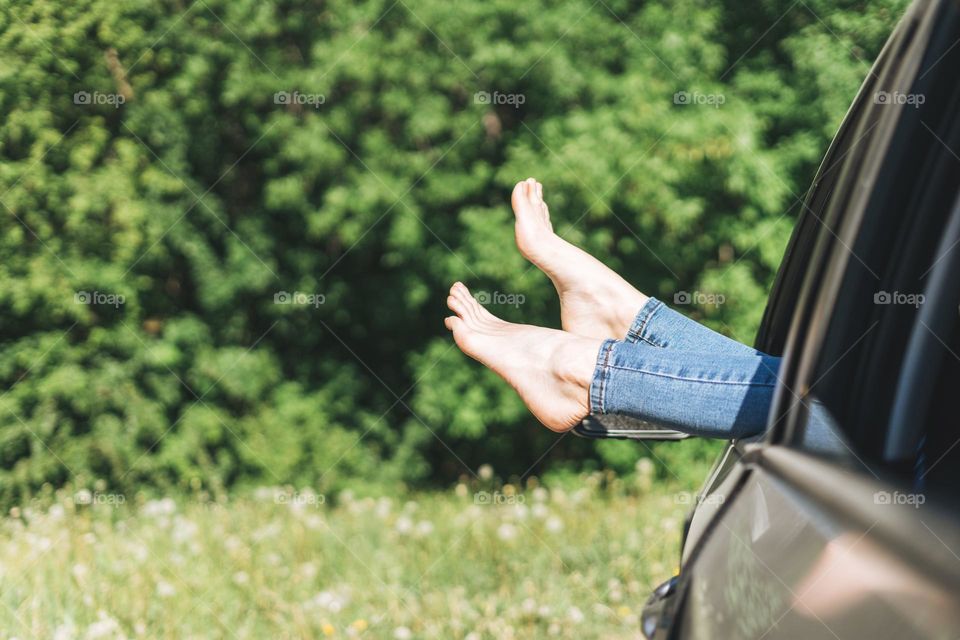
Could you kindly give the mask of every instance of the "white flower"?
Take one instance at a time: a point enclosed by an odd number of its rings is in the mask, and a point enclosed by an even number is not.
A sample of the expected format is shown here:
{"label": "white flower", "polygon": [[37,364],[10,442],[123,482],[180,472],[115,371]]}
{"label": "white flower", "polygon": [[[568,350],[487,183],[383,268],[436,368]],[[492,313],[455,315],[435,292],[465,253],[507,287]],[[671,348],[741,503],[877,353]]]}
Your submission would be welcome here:
{"label": "white flower", "polygon": [[97,640],[101,638],[122,639],[126,638],[118,622],[103,611],[98,611],[98,620],[88,627],[85,636],[86,640]]}
{"label": "white flower", "polygon": [[571,623],[576,624],[582,623],[585,619],[585,617],[581,610],[575,606],[569,610],[568,614],[568,618]]}
{"label": "white flower", "polygon": [[393,635],[396,640],[409,640],[413,638],[413,634],[411,630],[406,627],[401,626],[395,629]]}
{"label": "white flower", "polygon": [[174,586],[168,582],[162,580],[157,583],[156,587],[157,595],[162,598],[166,598],[171,597],[176,594],[176,590]]}
{"label": "white flower", "polygon": [[423,520],[425,521],[420,521],[417,525],[416,532],[417,536],[421,537],[425,537],[430,535],[434,530],[434,525],[429,521]]}
{"label": "white flower", "polygon": [[178,544],[182,544],[194,539],[200,527],[194,522],[181,516],[178,516],[174,518],[171,536],[174,542]]}
{"label": "white flower", "polygon": [[378,518],[384,519],[388,517],[392,510],[392,500],[387,497],[381,497],[377,502],[375,512]]}
{"label": "white flower", "polygon": [[648,477],[652,475],[654,471],[654,465],[652,461],[648,458],[645,457],[638,460],[635,466],[636,471],[639,475],[643,476]]}
{"label": "white flower", "polygon": [[272,521],[267,524],[254,531],[251,535],[251,537],[254,542],[258,542],[275,539],[280,537],[282,533],[282,527],[277,521]]}
{"label": "white flower", "polygon": [[536,611],[537,607],[536,601],[532,598],[526,598],[521,605],[524,614],[528,615],[532,615]]}
{"label": "white flower", "polygon": [[143,515],[155,518],[172,515],[176,510],[176,504],[172,498],[166,497],[160,500],[152,500],[145,503],[141,511]]}
{"label": "white flower", "polygon": [[484,464],[479,467],[478,471],[478,475],[480,479],[484,481],[488,481],[492,479],[494,475],[494,471],[492,466],[488,464]]}
{"label": "white flower", "polygon": [[72,570],[72,574],[77,581],[78,582],[82,582],[86,577],[88,573],[88,567],[82,563],[78,563],[73,565]]}
{"label": "white flower", "polygon": [[395,524],[395,528],[398,533],[402,535],[406,535],[412,531],[414,525],[412,520],[406,516],[402,516],[398,518]]}
{"label": "white flower", "polygon": [[230,535],[224,540],[223,544],[227,551],[233,553],[242,549],[246,546],[241,539],[234,535]]}
{"label": "white flower", "polygon": [[75,627],[71,619],[62,624],[54,630],[53,640],[74,640],[77,636]]}
{"label": "white flower", "polygon": [[233,576],[233,580],[236,584],[240,585],[244,585],[249,583],[249,576],[246,572],[242,571],[237,571]]}
{"label": "white flower", "polygon": [[549,498],[549,492],[545,488],[538,486],[532,490],[532,495],[535,502],[546,502]]}
{"label": "white flower", "polygon": [[318,569],[316,564],[312,562],[307,562],[300,565],[299,570],[300,574],[309,580],[313,579],[318,573]]}
{"label": "white flower", "polygon": [[534,517],[541,520],[545,518],[549,515],[549,508],[545,505],[541,503],[535,503],[532,508],[531,511]]}
{"label": "white flower", "polygon": [[552,516],[546,520],[545,524],[546,530],[552,533],[557,533],[563,530],[564,526],[562,521],[557,516]]}
{"label": "white flower", "polygon": [[519,503],[514,505],[507,515],[516,520],[525,520],[529,512],[528,508],[525,504]]}
{"label": "white flower", "polygon": [[313,600],[313,604],[318,607],[326,610],[332,613],[338,613],[349,603],[349,599],[345,594],[327,590],[317,594]]}
{"label": "white flower", "polygon": [[259,487],[254,490],[253,495],[257,501],[266,502],[274,502],[278,491],[276,488],[270,487]]}
{"label": "white flower", "polygon": [[518,531],[516,527],[509,523],[502,523],[497,530],[497,535],[501,540],[510,541],[516,538]]}

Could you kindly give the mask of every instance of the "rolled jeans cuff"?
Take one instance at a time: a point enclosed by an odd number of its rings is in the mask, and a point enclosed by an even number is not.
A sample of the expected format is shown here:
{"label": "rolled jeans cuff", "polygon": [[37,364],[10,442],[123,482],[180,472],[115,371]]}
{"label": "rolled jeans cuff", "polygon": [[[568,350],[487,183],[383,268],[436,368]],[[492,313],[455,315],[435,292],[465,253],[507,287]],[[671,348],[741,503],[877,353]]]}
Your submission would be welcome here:
{"label": "rolled jeans cuff", "polygon": [[591,414],[610,414],[626,416],[654,423],[695,435],[722,438],[734,438],[761,433],[765,427],[781,359],[766,355],[736,355],[708,352],[691,352],[660,348],[644,343],[635,344],[608,339],[601,343],[589,392]]}
{"label": "rolled jeans cuff", "polygon": [[656,346],[663,346],[655,341],[649,332],[649,328],[654,318],[659,311],[665,307],[664,303],[651,296],[637,314],[628,331],[624,340],[628,343],[635,343],[641,341]]}
{"label": "rolled jeans cuff", "polygon": [[591,414],[598,415],[604,413],[603,402],[606,390],[606,384],[610,375],[609,361],[613,347],[617,341],[610,339],[605,339],[599,350],[594,375],[591,382],[589,394],[590,404],[589,409]]}

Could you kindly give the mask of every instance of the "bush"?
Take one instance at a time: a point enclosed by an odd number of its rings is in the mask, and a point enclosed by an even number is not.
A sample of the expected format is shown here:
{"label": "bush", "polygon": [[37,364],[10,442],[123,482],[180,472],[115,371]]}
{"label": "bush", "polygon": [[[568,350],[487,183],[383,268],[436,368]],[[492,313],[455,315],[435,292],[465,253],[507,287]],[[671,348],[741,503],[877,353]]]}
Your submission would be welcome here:
{"label": "bush", "polygon": [[[668,300],[679,290],[723,292],[726,304],[686,310],[729,335],[750,342],[807,182],[861,79],[904,5],[904,0],[813,2],[794,7],[767,32],[782,10],[780,3],[630,2],[486,2],[455,6],[438,0],[307,3],[210,0],[193,4],[39,0],[30,4],[6,3],[0,19],[0,105],[0,200],[3,209],[0,374],[7,392],[0,398],[1,501],[8,502],[71,476],[101,480],[123,492],[135,486],[222,488],[240,482],[314,482],[326,488],[359,476],[389,483],[451,479],[483,461],[539,472],[556,437],[537,427],[507,386],[458,354],[442,326],[446,289],[457,278],[479,290],[523,295],[523,305],[495,307],[506,318],[556,326],[558,305],[550,283],[521,259],[513,246],[508,197],[513,182],[533,174],[544,182],[558,230],[650,293]],[[565,439],[550,452],[550,461],[604,460],[622,469],[643,451]]]}

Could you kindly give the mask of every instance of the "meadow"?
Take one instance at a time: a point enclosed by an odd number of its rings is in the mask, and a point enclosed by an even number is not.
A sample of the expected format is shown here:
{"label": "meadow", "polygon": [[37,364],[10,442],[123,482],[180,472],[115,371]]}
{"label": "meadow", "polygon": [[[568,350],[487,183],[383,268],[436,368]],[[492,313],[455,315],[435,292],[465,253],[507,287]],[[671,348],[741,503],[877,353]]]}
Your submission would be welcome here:
{"label": "meadow", "polygon": [[531,478],[522,488],[497,482],[489,468],[480,468],[479,480],[461,481],[449,490],[386,496],[353,497],[348,489],[332,499],[305,489],[262,487],[228,499],[214,500],[201,493],[179,499],[62,490],[13,510],[0,524],[0,627],[4,638],[124,638],[383,638],[388,639],[639,638],[639,613],[651,589],[676,571],[681,529],[694,487],[655,481],[653,466],[644,460],[628,477],[600,472],[580,475],[548,487]]}

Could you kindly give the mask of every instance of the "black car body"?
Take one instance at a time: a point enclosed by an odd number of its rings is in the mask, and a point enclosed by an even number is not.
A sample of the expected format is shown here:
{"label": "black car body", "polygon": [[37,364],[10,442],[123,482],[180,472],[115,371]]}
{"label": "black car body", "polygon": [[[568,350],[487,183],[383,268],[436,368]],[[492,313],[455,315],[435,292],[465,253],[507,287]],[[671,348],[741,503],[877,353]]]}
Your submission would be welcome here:
{"label": "black car body", "polygon": [[[755,348],[784,357],[765,435],[730,442],[703,487],[685,528],[679,574],[656,590],[643,612],[643,632],[650,638],[878,638],[960,638],[960,418],[954,400],[960,405],[960,32],[960,2],[933,0],[914,2],[881,52],[827,153],[810,190],[769,299]],[[682,437],[647,425],[614,424],[613,431],[593,418],[576,429],[580,435],[645,438]]]}

